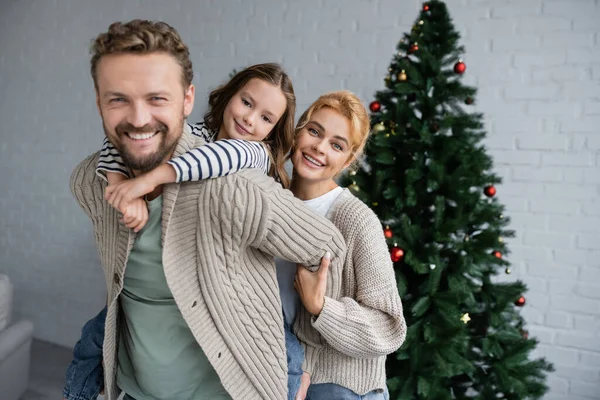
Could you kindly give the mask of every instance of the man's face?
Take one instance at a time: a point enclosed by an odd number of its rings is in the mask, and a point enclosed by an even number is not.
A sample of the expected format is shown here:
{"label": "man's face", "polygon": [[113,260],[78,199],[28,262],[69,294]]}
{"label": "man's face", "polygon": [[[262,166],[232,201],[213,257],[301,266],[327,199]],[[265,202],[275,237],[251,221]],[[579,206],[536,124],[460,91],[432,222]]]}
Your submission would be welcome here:
{"label": "man's face", "polygon": [[172,56],[162,53],[153,53],[144,55],[128,54],[115,54],[102,57],[97,66],[97,104],[103,123],[105,134],[119,152],[127,166],[137,173],[151,170],[170,158],[182,133],[184,119],[191,113],[194,102],[194,87],[183,88],[181,81],[182,69]]}

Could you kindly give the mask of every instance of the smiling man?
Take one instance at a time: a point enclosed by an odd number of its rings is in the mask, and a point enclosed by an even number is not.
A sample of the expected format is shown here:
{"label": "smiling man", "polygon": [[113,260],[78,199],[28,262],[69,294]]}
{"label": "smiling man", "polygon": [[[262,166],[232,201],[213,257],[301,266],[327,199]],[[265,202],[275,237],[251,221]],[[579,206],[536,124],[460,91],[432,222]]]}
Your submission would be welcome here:
{"label": "smiling man", "polygon": [[[273,255],[307,265],[318,265],[322,255],[329,251],[334,256],[329,270],[340,270],[345,245],[340,233],[326,219],[316,216],[271,178],[256,170],[248,170],[216,179],[159,186],[148,197],[149,218],[145,227],[138,234],[119,223],[119,213],[104,200],[105,181],[95,173],[100,156],[96,152],[76,167],[71,179],[71,189],[78,203],[91,219],[106,281],[107,303],[103,357],[107,400],[115,400],[121,390],[128,399],[285,399],[287,390],[287,369],[281,308]],[[194,106],[193,72],[188,49],[176,31],[166,23],[136,20],[126,23],[115,23],[95,40],[92,50],[91,70],[96,92],[96,100],[106,136],[119,152],[127,169],[137,175],[203,144],[203,140],[190,132],[185,120]]]}

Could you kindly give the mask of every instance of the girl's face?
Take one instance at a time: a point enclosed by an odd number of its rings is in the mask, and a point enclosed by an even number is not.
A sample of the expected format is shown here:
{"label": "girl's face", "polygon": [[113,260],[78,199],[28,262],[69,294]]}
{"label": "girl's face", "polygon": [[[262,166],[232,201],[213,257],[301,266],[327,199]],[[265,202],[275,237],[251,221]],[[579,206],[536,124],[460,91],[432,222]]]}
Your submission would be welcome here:
{"label": "girl's face", "polygon": [[328,107],[324,107],[313,113],[307,124],[297,135],[293,154],[291,158],[294,169],[294,176],[311,181],[326,181],[331,180],[351,163],[353,159],[351,150],[350,123],[347,118],[338,112]]}
{"label": "girl's face", "polygon": [[258,78],[252,78],[231,98],[224,111],[222,124],[218,137],[220,139],[239,139],[253,141],[263,141],[275,126],[284,113],[287,107],[286,98],[279,87]]}

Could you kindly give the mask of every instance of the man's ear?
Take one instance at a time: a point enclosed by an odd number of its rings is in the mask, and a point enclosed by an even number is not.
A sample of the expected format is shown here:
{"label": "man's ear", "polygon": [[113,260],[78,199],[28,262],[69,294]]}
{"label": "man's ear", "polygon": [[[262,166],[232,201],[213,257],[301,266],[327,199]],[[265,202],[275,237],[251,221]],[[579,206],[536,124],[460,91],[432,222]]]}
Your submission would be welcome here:
{"label": "man's ear", "polygon": [[187,90],[185,91],[184,96],[184,114],[186,118],[192,113],[194,105],[195,99],[195,88],[193,84],[190,84]]}

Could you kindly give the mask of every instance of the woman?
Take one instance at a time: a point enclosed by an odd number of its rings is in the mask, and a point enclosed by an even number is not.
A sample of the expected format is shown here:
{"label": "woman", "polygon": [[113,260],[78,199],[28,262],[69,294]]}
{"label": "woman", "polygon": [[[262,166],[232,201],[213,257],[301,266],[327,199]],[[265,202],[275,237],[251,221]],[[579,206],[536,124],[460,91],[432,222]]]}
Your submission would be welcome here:
{"label": "woman", "polygon": [[[369,208],[347,190],[338,186],[335,179],[341,172],[352,165],[360,155],[367,141],[369,132],[369,118],[366,110],[358,98],[348,91],[339,91],[326,94],[317,99],[301,117],[296,128],[295,143],[290,156],[293,165],[292,192],[314,211],[329,218],[343,235],[348,248],[340,282],[327,282],[327,259],[319,272],[310,272],[298,265],[294,286],[304,307],[298,314],[295,323],[295,332],[305,348],[304,371],[309,374],[311,384],[308,390],[308,399],[387,399],[385,357],[400,347],[406,335],[406,327],[389,252],[379,220]],[[325,297],[327,284],[341,285],[341,296],[337,298]],[[291,278],[285,276],[285,262],[278,261],[278,278],[282,289]],[[282,291],[284,305],[290,302],[289,297]]]}

